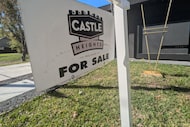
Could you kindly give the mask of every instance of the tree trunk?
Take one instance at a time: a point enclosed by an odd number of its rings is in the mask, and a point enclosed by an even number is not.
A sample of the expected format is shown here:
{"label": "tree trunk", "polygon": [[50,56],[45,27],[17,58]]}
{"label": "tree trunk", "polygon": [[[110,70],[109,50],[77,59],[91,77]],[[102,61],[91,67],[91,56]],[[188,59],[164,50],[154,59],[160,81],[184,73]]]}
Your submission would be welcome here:
{"label": "tree trunk", "polygon": [[27,47],[25,42],[24,40],[23,44],[22,57],[22,61],[26,61],[27,49]]}

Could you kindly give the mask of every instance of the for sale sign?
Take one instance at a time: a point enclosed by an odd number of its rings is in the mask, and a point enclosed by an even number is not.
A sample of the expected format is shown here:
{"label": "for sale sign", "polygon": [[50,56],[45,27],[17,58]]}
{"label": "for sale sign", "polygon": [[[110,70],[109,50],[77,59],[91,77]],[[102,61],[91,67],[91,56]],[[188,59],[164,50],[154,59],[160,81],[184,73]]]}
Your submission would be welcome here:
{"label": "for sale sign", "polygon": [[83,11],[79,12],[78,10],[74,12],[71,10],[69,10],[68,18],[69,24],[69,29],[70,35],[74,35],[79,37],[79,41],[71,44],[72,46],[73,51],[74,55],[76,55],[89,50],[99,49],[103,49],[103,40],[100,40],[98,36],[103,35],[103,22],[102,17],[97,16],[94,14],[90,14],[90,10],[89,12],[88,10],[86,14],[85,11]]}
{"label": "for sale sign", "polygon": [[21,8],[21,12],[27,44],[30,56],[33,74],[37,90],[44,90],[53,86],[65,83],[72,79],[78,78],[95,69],[102,66],[110,61],[114,59],[114,20],[112,14],[108,12],[79,3],[73,0],[19,0],[19,4]]}
{"label": "for sale sign", "polygon": [[93,38],[99,36],[103,34],[103,21],[102,17],[97,16],[94,14],[90,14],[90,11],[84,12],[86,11],[80,11],[82,12],[77,11],[73,12],[75,11],[69,10],[69,13],[68,18],[69,22],[70,34],[73,35],[80,36],[86,38]]}

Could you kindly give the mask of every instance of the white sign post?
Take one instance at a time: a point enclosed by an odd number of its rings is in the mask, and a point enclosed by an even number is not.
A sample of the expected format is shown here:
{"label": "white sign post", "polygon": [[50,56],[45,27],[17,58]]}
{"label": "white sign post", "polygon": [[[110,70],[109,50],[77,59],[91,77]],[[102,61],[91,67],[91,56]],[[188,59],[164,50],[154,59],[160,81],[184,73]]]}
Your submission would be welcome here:
{"label": "white sign post", "polygon": [[113,15],[106,11],[89,6],[78,2],[73,0],[19,0],[19,4],[21,8],[21,14],[24,26],[25,35],[29,52],[35,84],[38,91],[45,90],[52,87],[56,85],[60,85],[65,83],[72,79],[78,78],[95,69],[102,66],[110,61],[114,59],[114,19]]}
{"label": "white sign post", "polygon": [[116,41],[117,59],[118,77],[119,87],[120,105],[121,124],[122,127],[128,127],[132,126],[130,100],[130,90],[129,71],[129,65],[128,40],[128,35],[127,16],[127,11],[130,7],[130,3],[126,0],[110,0],[114,5],[114,11],[115,27]]}

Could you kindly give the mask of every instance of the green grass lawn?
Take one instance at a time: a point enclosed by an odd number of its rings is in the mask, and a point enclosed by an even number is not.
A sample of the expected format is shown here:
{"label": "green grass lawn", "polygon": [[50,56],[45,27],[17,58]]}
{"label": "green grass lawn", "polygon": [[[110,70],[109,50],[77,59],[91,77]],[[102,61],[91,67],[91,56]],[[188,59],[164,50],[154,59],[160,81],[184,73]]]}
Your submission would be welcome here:
{"label": "green grass lawn", "polygon": [[[118,89],[116,61],[114,61],[102,68],[98,69],[91,73],[83,77],[69,83],[55,91],[47,93],[23,104],[9,113],[0,114],[0,127],[51,127],[120,127],[119,97]],[[158,68],[165,77],[146,77],[142,75],[142,71],[150,69],[149,64],[141,62],[130,62],[131,86],[131,99],[133,126],[136,127],[190,127],[190,67],[171,65],[159,65]]]}
{"label": "green grass lawn", "polygon": [[[18,53],[4,53],[0,54],[0,66],[2,66],[14,64],[22,63],[21,56],[22,58],[22,54]],[[27,60],[28,62],[28,58],[27,56]]]}

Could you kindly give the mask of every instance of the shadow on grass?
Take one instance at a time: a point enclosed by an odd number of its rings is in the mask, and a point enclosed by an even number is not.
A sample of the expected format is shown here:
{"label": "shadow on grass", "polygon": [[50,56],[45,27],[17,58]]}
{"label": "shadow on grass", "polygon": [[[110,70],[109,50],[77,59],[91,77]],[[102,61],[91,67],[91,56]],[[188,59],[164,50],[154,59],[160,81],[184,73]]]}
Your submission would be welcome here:
{"label": "shadow on grass", "polygon": [[84,88],[97,89],[118,89],[118,87],[105,86],[97,85],[86,86],[76,85],[65,85],[63,86],[62,87],[62,88],[71,89],[77,89]]}
{"label": "shadow on grass", "polygon": [[[100,89],[104,89],[102,90],[109,89],[118,89],[118,87],[105,86],[97,85],[88,86],[74,85],[67,85],[67,84],[62,86],[56,87],[56,89],[48,92],[48,95],[62,98],[69,98],[68,96],[63,93],[56,90],[57,89],[62,88],[67,89],[76,89],[85,88]],[[179,87],[173,86],[162,88],[158,87],[154,87],[138,86],[131,86],[131,89],[135,90],[139,90],[154,91],[160,90],[169,91],[173,91],[186,93],[190,92],[190,88]]]}
{"label": "shadow on grass", "polygon": [[170,74],[162,73],[162,74],[165,79],[166,76],[179,77],[189,77],[189,75],[187,74]]}
{"label": "shadow on grass", "polygon": [[[69,88],[73,89],[77,88],[75,89],[82,88],[87,88],[104,89],[102,90],[107,89],[118,89],[118,87],[105,87],[98,85],[89,86],[85,86],[69,85],[63,85],[65,86],[57,87],[57,89],[50,91],[47,93],[48,95],[53,97],[67,99],[79,104],[92,109],[95,110],[97,110],[97,106],[95,105],[90,104],[92,103],[83,103],[85,102],[81,100],[76,98],[71,95],[67,95],[63,93],[64,92],[57,90],[60,88],[67,88],[65,89]],[[102,113],[103,109],[100,108],[99,111],[100,112]]]}
{"label": "shadow on grass", "polygon": [[82,88],[86,89],[90,89],[88,88],[93,89],[101,89],[105,90],[110,89],[118,89],[118,87],[105,86],[97,85],[86,86],[76,85],[72,85],[64,84],[66,85],[57,86],[52,90],[48,92],[48,95],[61,98],[70,98],[68,96],[61,92],[60,92],[56,90],[60,88],[69,89],[84,89]]}
{"label": "shadow on grass", "polygon": [[68,98],[68,96],[63,93],[56,90],[53,90],[46,93],[50,96],[52,96],[60,98]]}
{"label": "shadow on grass", "polygon": [[138,86],[131,86],[131,89],[136,90],[144,90],[151,91],[162,90],[166,91],[164,90],[169,91],[173,91],[171,90],[178,92],[182,92],[187,93],[185,92],[190,92],[190,88],[179,87],[173,86],[168,87],[164,88],[154,87]]}

